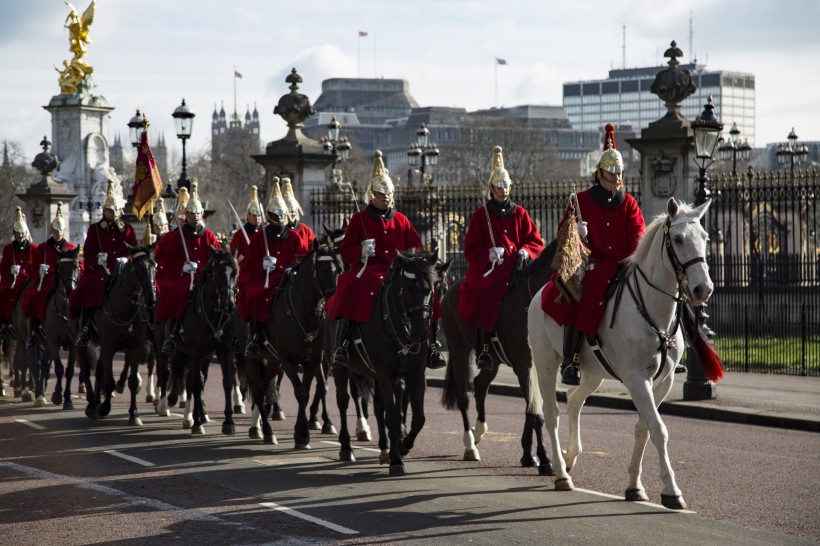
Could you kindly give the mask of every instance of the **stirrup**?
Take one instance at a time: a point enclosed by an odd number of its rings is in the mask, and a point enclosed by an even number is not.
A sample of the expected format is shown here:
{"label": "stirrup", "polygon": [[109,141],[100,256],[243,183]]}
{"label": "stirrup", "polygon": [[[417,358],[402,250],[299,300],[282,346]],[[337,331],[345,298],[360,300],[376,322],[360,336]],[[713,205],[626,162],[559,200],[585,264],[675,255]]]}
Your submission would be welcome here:
{"label": "stirrup", "polygon": [[486,370],[490,371],[494,369],[494,364],[491,355],[486,351],[481,352],[476,359],[476,365],[479,370]]}
{"label": "stirrup", "polygon": [[247,344],[245,349],[244,356],[254,358],[259,358],[259,349],[258,345],[255,341],[251,340]]}
{"label": "stirrup", "polygon": [[562,383],[566,385],[575,386],[580,385],[580,375],[578,366],[574,364],[570,364],[565,367],[562,367],[562,373],[561,371],[562,379]]}
{"label": "stirrup", "polygon": [[443,356],[439,351],[432,351],[429,356],[427,368],[432,369],[438,369],[446,367],[446,361]]}
{"label": "stirrup", "polygon": [[349,362],[349,352],[342,346],[338,346],[335,350],[333,354],[333,364],[337,366],[347,366]]}
{"label": "stirrup", "polygon": [[162,353],[172,355],[176,352],[176,345],[172,335],[164,341],[161,350]]}
{"label": "stirrup", "polygon": [[79,333],[75,341],[75,345],[78,347],[87,347],[89,343],[89,339],[86,328],[83,328]]}

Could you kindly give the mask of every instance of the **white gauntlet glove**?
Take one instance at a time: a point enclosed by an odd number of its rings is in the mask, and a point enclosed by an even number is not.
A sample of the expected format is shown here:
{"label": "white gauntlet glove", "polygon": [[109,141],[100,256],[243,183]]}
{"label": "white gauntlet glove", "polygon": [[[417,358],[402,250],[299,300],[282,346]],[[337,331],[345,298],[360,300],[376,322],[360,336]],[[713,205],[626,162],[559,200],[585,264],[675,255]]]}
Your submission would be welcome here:
{"label": "white gauntlet glove", "polygon": [[127,257],[119,257],[117,258],[116,259],[117,263],[120,264],[125,265],[129,261]]}
{"label": "white gauntlet glove", "polygon": [[197,272],[198,266],[197,262],[192,261],[188,261],[184,263],[183,268],[183,273],[188,274]]}
{"label": "white gauntlet glove", "polygon": [[493,247],[489,249],[489,259],[490,263],[494,263],[498,262],[499,264],[503,263],[504,247]]}
{"label": "white gauntlet glove", "polygon": [[263,260],[263,271],[273,271],[275,268],[277,262],[277,258],[273,256],[266,256]]}
{"label": "white gauntlet glove", "polygon": [[11,266],[11,273],[14,277],[18,276],[21,269],[20,265],[15,264]]}
{"label": "white gauntlet glove", "polygon": [[45,263],[40,265],[40,277],[43,277],[47,275],[50,269],[50,268],[49,264],[45,264]]}
{"label": "white gauntlet glove", "polygon": [[102,267],[107,269],[107,262],[108,254],[104,252],[99,252],[98,255],[97,264]]}
{"label": "white gauntlet glove", "polygon": [[362,245],[361,258],[364,262],[368,257],[375,256],[375,239],[368,239],[363,241],[362,240]]}
{"label": "white gauntlet glove", "polygon": [[582,238],[586,238],[588,235],[588,231],[587,222],[583,221],[585,222],[578,222],[577,225],[579,236]]}

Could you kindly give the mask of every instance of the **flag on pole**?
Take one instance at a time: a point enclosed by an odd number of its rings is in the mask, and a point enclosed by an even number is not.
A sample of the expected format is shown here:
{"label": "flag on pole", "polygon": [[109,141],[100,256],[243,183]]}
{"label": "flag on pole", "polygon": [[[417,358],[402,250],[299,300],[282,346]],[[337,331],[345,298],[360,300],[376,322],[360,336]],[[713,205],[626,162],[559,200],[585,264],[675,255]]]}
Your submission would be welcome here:
{"label": "flag on pole", "polygon": [[366,37],[368,36],[368,32],[362,31],[358,31],[359,38],[360,37]]}
{"label": "flag on pole", "polygon": [[159,196],[162,189],[162,181],[152,152],[148,143],[148,137],[147,130],[143,130],[136,161],[135,179],[133,189],[133,212],[140,221],[144,214],[152,210],[153,203]]}
{"label": "flag on pole", "polygon": [[235,70],[235,78],[243,79],[241,78],[243,78],[242,74]]}
{"label": "flag on pole", "polygon": [[507,63],[506,59],[504,59],[496,57],[496,61],[498,65],[506,65]]}

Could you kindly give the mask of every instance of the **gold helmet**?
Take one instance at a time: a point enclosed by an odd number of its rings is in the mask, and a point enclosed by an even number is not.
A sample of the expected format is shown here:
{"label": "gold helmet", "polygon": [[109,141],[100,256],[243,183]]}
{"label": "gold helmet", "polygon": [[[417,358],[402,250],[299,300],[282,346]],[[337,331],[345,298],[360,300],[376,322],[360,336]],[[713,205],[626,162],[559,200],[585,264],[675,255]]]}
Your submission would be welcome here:
{"label": "gold helmet", "polygon": [[260,203],[258,197],[258,189],[256,185],[251,186],[251,195],[249,204],[247,210],[247,214],[255,216],[263,216],[264,214]]}
{"label": "gold helmet", "polygon": [[108,209],[117,211],[123,207],[122,202],[115,194],[114,189],[114,185],[112,180],[108,180],[107,184],[107,188],[106,197],[103,204],[103,209]]}
{"label": "gold helmet", "polygon": [[191,193],[190,198],[185,209],[186,214],[187,213],[201,214],[205,211],[198,197],[198,185],[197,181],[193,181],[191,185]]}
{"label": "gold helmet", "polygon": [[283,198],[278,178],[273,178],[273,188],[271,194],[271,198],[266,210],[268,214],[268,219],[273,223],[277,225],[281,225],[287,216],[288,212],[287,204]]}
{"label": "gold helmet", "polygon": [[492,170],[487,187],[487,197],[491,196],[491,187],[496,186],[502,188],[509,188],[512,183],[508,172],[504,166],[504,161],[501,146],[495,146],[493,150]]}
{"label": "gold helmet", "polygon": [[290,179],[285,176],[282,180],[282,187],[283,197],[286,203],[289,213],[296,219],[300,218],[304,213],[295,196]]}
{"label": "gold helmet", "polygon": [[605,140],[604,149],[600,157],[597,168],[605,170],[613,174],[617,174],[622,173],[624,166],[622,157],[619,151],[616,150],[615,144],[614,125],[609,122],[605,127]]}
{"label": "gold helmet", "polygon": [[152,232],[151,223],[146,224],[144,233],[141,241],[141,245],[148,246],[152,244],[156,241]]}
{"label": "gold helmet", "polygon": [[30,233],[26,221],[25,215],[22,211],[21,207],[16,207],[15,212],[15,221],[13,225],[13,231],[18,233],[22,233],[26,239],[30,239]]}
{"label": "gold helmet", "polygon": [[373,194],[377,192],[390,195],[394,192],[394,185],[384,164],[382,158],[382,152],[377,149],[374,155],[374,160],[371,179],[367,192],[369,198],[372,198]]}
{"label": "gold helmet", "polygon": [[62,214],[62,202],[58,202],[55,216],[52,220],[50,224],[51,229],[57,232],[61,237],[65,231],[67,226]]}
{"label": "gold helmet", "polygon": [[185,217],[186,208],[188,204],[189,200],[189,195],[188,191],[186,187],[182,187],[179,192],[175,214],[178,219],[184,220],[186,216]]}
{"label": "gold helmet", "polygon": [[165,200],[161,197],[156,200],[157,207],[156,211],[152,215],[152,224],[159,227],[167,226],[168,224],[167,214],[165,208],[164,201]]}

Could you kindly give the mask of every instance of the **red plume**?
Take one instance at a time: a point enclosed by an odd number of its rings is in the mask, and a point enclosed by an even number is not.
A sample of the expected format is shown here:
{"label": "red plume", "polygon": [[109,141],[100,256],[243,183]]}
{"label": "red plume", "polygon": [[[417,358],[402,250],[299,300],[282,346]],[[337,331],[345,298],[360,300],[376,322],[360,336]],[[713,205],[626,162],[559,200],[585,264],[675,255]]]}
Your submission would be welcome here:
{"label": "red plume", "polygon": [[604,150],[611,149],[616,149],[614,132],[616,127],[611,123],[607,123],[605,127],[605,139]]}
{"label": "red plume", "polygon": [[695,341],[695,349],[699,359],[702,364],[705,376],[710,382],[717,383],[724,375],[721,360],[715,348],[707,339],[704,334],[700,331]]}

